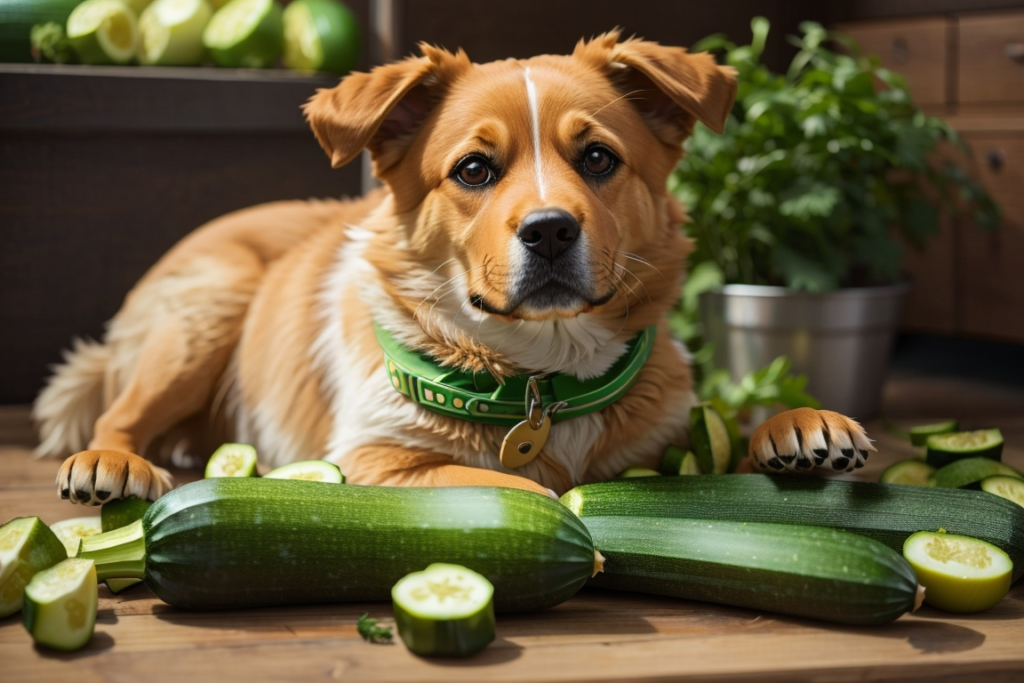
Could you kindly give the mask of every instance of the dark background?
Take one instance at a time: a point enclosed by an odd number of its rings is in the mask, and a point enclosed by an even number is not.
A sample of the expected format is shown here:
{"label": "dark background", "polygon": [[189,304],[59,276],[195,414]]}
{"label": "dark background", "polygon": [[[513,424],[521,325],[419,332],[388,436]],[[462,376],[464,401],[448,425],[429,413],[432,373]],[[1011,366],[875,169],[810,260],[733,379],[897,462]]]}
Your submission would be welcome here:
{"label": "dark background", "polygon": [[[336,79],[300,77],[281,72],[250,73],[211,69],[167,69],[62,67],[0,64],[0,403],[27,403],[35,397],[51,365],[75,335],[98,338],[132,284],[176,241],[202,223],[234,209],[271,200],[357,194],[360,190],[359,163],[334,172],[303,122],[298,107],[318,87],[332,86]],[[474,62],[570,51],[577,40],[620,26],[626,32],[668,44],[687,45],[709,34],[722,32],[739,41],[748,40],[750,17],[761,14],[773,23],[765,60],[779,70],[793,53],[783,38],[807,18],[829,23],[880,18],[1021,7],[1024,3],[1005,0],[872,0],[840,2],[722,0],[698,2],[650,0],[569,2],[526,0],[504,3],[458,0],[408,0],[400,3],[398,54],[411,54],[420,40],[451,48],[464,47]],[[348,2],[365,27],[369,11],[365,0]],[[364,46],[363,69],[370,63],[368,46]]]}

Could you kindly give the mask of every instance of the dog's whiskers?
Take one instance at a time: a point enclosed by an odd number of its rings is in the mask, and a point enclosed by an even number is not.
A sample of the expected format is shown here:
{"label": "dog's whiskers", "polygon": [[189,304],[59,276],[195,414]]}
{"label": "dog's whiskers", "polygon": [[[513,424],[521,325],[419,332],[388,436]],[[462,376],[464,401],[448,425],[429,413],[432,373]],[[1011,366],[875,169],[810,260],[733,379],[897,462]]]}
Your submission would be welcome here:
{"label": "dog's whiskers", "polygon": [[633,277],[636,281],[643,289],[648,299],[648,303],[653,304],[653,300],[650,294],[642,280],[634,273],[626,267],[616,263],[614,266],[619,269]]}
{"label": "dog's whiskers", "polygon": [[653,270],[667,282],[669,282],[667,277],[656,267],[647,260],[633,253],[616,250],[615,253],[621,255],[626,258],[637,262],[647,266]]}

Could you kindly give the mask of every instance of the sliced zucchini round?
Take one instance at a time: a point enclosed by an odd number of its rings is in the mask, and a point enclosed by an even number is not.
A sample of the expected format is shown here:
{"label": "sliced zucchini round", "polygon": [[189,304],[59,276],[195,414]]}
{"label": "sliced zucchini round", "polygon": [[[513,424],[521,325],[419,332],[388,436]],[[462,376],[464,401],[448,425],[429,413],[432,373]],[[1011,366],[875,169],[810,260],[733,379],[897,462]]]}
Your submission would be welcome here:
{"label": "sliced zucchini round", "polygon": [[106,532],[126,526],[142,518],[153,502],[133,496],[127,498],[111,501],[104,504],[101,510],[102,531]]}
{"label": "sliced zucchini round", "polygon": [[930,436],[957,432],[959,429],[959,421],[954,419],[938,423],[911,427],[909,431],[910,440],[914,446],[926,446],[927,440]]}
{"label": "sliced zucchini round", "polygon": [[266,474],[263,478],[278,479],[289,479],[313,481],[341,484],[345,482],[344,476],[336,465],[323,460],[310,460],[291,463],[275,469]]}
{"label": "sliced zucchini round", "polygon": [[649,468],[639,467],[630,467],[620,473],[617,477],[619,479],[624,479],[662,476],[660,472]]}
{"label": "sliced zucchini round", "polygon": [[1008,555],[996,546],[978,539],[941,532],[922,531],[912,535],[905,541],[903,555],[914,568],[919,583],[926,588],[925,603],[946,611],[964,613],[983,611],[997,604],[1007,593],[1011,584],[1013,564]]}
{"label": "sliced zucchini round", "polygon": [[255,448],[248,444],[226,443],[218,448],[210,458],[205,469],[205,478],[233,477],[252,477],[256,474],[257,454]]}
{"label": "sliced zucchini round", "polygon": [[1024,480],[1014,477],[998,475],[982,479],[981,484],[982,490],[1004,498],[1024,507]]}
{"label": "sliced zucchini round", "polygon": [[36,643],[55,649],[70,651],[79,649],[88,643],[94,630],[98,598],[96,569],[92,560],[75,558],[68,558],[49,569],[37,573],[26,587],[23,620],[24,625]]}
{"label": "sliced zucchini round", "polygon": [[138,38],[137,20],[134,12],[124,3],[119,0],[85,0],[72,11],[67,20],[66,33],[68,38],[83,64],[126,64],[133,59]]}
{"label": "sliced zucchini round", "polygon": [[495,637],[495,621],[493,603],[493,586],[485,577],[460,565],[436,563],[430,565],[423,571],[410,574],[401,579],[392,589],[396,625],[400,636],[410,651],[423,656],[465,657],[484,649]]}
{"label": "sliced zucchini round", "polygon": [[101,517],[97,516],[74,518],[60,521],[50,525],[50,529],[64,545],[67,552],[67,557],[73,557],[77,554],[81,539],[87,537],[96,535],[103,532]]}
{"label": "sliced zucchini round", "polygon": [[691,445],[701,471],[710,474],[723,474],[728,472],[731,455],[731,442],[728,431],[722,418],[714,408],[706,404],[693,407],[690,414],[690,429]]}
{"label": "sliced zucchini round", "polygon": [[909,459],[895,463],[882,473],[879,482],[889,484],[913,485],[920,486],[935,486],[932,476],[936,472],[935,468],[917,459]]}
{"label": "sliced zucchini round", "polygon": [[939,468],[961,459],[979,457],[989,458],[996,461],[1000,460],[1004,441],[999,429],[989,429],[967,432],[956,432],[929,436],[926,441],[927,450],[926,461],[933,466]]}
{"label": "sliced zucchini round", "polygon": [[205,53],[202,37],[203,31],[213,13],[212,6],[205,0],[154,0],[139,17],[139,29],[140,37],[138,50],[139,60],[142,64],[165,66],[175,65],[189,66],[202,64]]}
{"label": "sliced zucchini round", "polygon": [[982,457],[976,457],[956,461],[937,470],[933,476],[934,484],[941,488],[961,488],[975,485],[984,479],[994,476],[1006,476],[1020,479],[1024,477],[1021,473],[1009,466],[997,461]]}
{"label": "sliced zucchini round", "polygon": [[274,66],[282,52],[284,31],[282,18],[283,10],[275,0],[232,0],[216,11],[203,32],[203,43],[208,48],[215,63],[222,67],[239,68],[263,68]]}
{"label": "sliced zucchini round", "polygon": [[36,573],[51,567],[67,558],[67,553],[64,543],[37,517],[15,518],[0,528],[0,618],[16,613],[22,608],[25,587]]}

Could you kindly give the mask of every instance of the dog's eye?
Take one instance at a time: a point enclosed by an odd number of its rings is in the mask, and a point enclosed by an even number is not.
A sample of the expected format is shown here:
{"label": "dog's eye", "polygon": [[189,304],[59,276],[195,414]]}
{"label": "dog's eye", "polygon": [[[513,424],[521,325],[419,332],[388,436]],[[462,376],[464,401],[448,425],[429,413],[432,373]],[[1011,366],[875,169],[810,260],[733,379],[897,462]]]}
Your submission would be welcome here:
{"label": "dog's eye", "polygon": [[462,184],[468,187],[480,187],[489,183],[494,179],[495,175],[487,160],[482,157],[476,155],[472,155],[465,158],[459,162],[454,170],[453,176]]}
{"label": "dog's eye", "polygon": [[617,159],[607,148],[599,145],[592,145],[585,150],[582,162],[584,170],[588,175],[599,177],[608,175],[614,169]]}

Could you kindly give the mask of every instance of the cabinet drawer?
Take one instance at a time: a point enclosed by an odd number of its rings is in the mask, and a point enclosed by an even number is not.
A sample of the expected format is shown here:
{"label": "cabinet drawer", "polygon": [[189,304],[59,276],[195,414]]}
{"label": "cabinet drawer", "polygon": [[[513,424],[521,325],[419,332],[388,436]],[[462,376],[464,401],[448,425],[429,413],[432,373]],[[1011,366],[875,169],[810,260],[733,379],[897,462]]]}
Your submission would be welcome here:
{"label": "cabinet drawer", "polygon": [[962,226],[960,233],[959,268],[961,287],[957,296],[962,332],[1024,342],[1024,211],[1024,136],[1004,136],[965,136],[971,146],[980,179],[1002,208],[1003,222],[999,231],[989,232],[972,225]]}
{"label": "cabinet drawer", "polygon": [[865,54],[878,55],[883,66],[904,76],[916,103],[922,106],[944,105],[950,100],[947,86],[951,58],[950,41],[950,24],[944,17],[845,24],[835,26],[838,30],[847,33],[859,43]]}
{"label": "cabinet drawer", "polygon": [[956,243],[953,225],[950,220],[943,218],[940,233],[931,241],[923,253],[906,244],[903,261],[903,270],[913,279],[914,285],[907,300],[902,326],[909,330],[947,334],[953,334],[956,330],[955,302],[956,298],[954,277],[956,256]]}
{"label": "cabinet drawer", "polygon": [[1024,12],[1008,13],[959,17],[958,101],[963,105],[1024,105]]}

